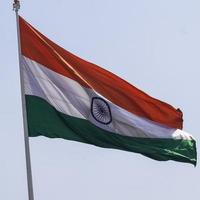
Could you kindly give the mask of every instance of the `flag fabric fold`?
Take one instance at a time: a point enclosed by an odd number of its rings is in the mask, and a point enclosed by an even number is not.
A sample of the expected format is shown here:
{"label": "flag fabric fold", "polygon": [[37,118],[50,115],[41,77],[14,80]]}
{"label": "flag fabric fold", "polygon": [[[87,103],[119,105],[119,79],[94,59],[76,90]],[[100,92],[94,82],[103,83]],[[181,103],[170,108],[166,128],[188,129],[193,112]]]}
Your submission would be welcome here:
{"label": "flag fabric fold", "polygon": [[61,138],[95,145],[101,147],[108,148],[112,148],[139,153],[157,160],[172,160],[191,163],[196,165],[196,145],[195,141],[191,135],[181,130],[183,122],[181,111],[164,102],[153,98],[112,73],[96,65],[82,59],[65,50],[50,40],[38,31],[21,17],[19,18],[20,28],[21,50],[21,66],[23,70],[24,85],[26,98],[27,119],[29,135],[30,137],[39,136],[45,136],[51,138]]}

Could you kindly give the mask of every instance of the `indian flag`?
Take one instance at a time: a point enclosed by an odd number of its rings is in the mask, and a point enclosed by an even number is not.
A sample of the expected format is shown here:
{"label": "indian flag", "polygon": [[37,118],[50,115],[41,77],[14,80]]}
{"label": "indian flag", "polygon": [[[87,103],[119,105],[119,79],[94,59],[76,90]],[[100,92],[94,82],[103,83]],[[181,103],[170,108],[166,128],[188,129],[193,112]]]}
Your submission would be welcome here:
{"label": "indian flag", "polygon": [[168,160],[172,160],[190,163],[196,165],[196,146],[195,141],[191,135],[181,130],[183,121],[182,116],[182,112],[168,104],[154,98],[143,92],[114,74],[96,65],[82,59],[65,50],[47,38],[28,23],[20,16],[21,59],[20,60],[23,73],[26,103],[28,129],[30,137],[41,136],[45,136],[51,138],[61,138],[95,145],[101,147],[118,149],[142,154],[153,159],[163,161]]}

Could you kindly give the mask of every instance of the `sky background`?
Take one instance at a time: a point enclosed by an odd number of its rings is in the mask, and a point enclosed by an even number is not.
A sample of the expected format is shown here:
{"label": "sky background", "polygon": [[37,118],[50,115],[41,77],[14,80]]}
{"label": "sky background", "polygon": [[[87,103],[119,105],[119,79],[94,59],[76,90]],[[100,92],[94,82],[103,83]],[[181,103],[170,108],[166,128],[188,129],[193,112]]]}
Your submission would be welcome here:
{"label": "sky background", "polygon": [[[192,134],[197,139],[197,148],[199,149],[200,132],[198,128],[200,112],[199,104],[200,100],[200,11],[200,0],[194,0],[83,0],[59,0],[27,1],[23,0],[21,4],[20,14],[30,23],[53,41],[75,54],[85,59],[97,64],[118,75],[149,94],[181,109],[184,114],[184,129]],[[192,165],[172,161],[162,162],[152,160],[139,154],[109,149],[105,149],[85,144],[59,139],[50,139],[42,137],[30,138],[30,144],[35,200],[64,200],[68,199],[77,200],[131,200],[135,199],[144,200],[164,200],[175,199],[179,200],[198,199],[200,195],[200,169],[199,164],[195,169]],[[17,44],[15,15],[12,11],[12,1],[0,0],[0,117],[0,200],[27,200],[27,191],[21,107]]]}

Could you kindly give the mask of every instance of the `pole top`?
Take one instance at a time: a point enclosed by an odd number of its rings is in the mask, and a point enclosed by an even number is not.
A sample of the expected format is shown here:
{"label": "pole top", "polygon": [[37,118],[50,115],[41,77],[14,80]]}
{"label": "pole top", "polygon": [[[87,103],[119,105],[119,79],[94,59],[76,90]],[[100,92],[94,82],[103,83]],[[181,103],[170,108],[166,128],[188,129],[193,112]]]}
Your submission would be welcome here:
{"label": "pole top", "polygon": [[13,5],[13,9],[15,12],[19,12],[18,11],[20,8],[20,1],[18,0],[14,0]]}

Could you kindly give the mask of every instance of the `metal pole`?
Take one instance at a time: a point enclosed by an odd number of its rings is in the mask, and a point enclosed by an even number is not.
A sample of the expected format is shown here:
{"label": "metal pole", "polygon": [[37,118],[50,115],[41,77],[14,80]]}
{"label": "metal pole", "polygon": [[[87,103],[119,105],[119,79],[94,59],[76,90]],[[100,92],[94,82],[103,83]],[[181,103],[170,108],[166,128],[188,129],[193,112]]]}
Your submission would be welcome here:
{"label": "metal pole", "polygon": [[25,152],[26,164],[27,178],[28,194],[29,200],[34,200],[33,187],[32,180],[31,161],[30,156],[29,141],[28,132],[27,119],[26,106],[25,93],[24,86],[23,71],[21,63],[21,45],[20,38],[19,21],[19,17],[18,12],[20,8],[20,3],[18,0],[14,0],[13,7],[14,12],[15,10],[16,15],[17,33],[18,43],[18,47],[19,65],[20,76],[21,92],[22,106],[23,118],[24,136]]}

